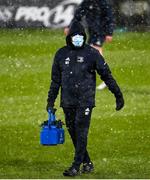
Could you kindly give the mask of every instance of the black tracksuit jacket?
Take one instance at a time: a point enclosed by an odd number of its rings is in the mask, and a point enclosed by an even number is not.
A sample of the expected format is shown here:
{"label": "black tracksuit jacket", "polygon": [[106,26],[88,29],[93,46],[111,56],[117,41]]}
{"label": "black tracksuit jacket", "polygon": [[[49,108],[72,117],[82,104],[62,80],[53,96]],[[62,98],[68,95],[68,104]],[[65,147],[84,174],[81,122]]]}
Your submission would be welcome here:
{"label": "black tracksuit jacket", "polygon": [[95,107],[95,99],[96,77],[96,71],[101,77],[101,78],[106,84],[111,92],[117,97],[121,96],[122,94],[119,87],[116,82],[112,76],[109,68],[107,64],[104,59],[96,49],[84,43],[81,48],[76,48],[72,45],[71,38],[72,34],[83,34],[86,41],[86,35],[83,26],[78,22],[76,21],[71,24],[70,32],[66,39],[68,45],[60,49],[59,49],[55,56],[52,68],[52,79],[49,92],[48,93],[48,97],[47,102],[48,100],[49,105],[53,107],[60,88],[61,88],[61,107]]}
{"label": "black tracksuit jacket", "polygon": [[75,14],[73,20],[81,21],[83,17],[85,17],[90,35],[93,36],[102,36],[111,35],[113,34],[114,24],[113,13],[111,5],[108,2],[108,0],[83,0],[83,1],[78,7],[75,12]]}

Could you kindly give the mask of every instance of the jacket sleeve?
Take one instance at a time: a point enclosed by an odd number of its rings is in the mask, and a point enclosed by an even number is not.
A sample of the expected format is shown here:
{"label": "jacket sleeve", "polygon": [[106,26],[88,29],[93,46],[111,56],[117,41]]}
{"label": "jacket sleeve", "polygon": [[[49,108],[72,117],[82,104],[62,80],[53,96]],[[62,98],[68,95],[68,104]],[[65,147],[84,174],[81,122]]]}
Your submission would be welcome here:
{"label": "jacket sleeve", "polygon": [[59,58],[58,53],[56,53],[52,67],[51,81],[50,88],[48,92],[48,97],[47,101],[50,106],[53,107],[56,99],[59,92],[59,89],[61,85],[61,74],[59,64]]}
{"label": "jacket sleeve", "polygon": [[72,21],[72,22],[76,20],[79,21],[81,21],[83,17],[87,14],[89,7],[89,1],[87,0],[83,0],[83,1],[77,8],[75,12],[74,17]]}
{"label": "jacket sleeve", "polygon": [[114,26],[113,11],[111,6],[108,2],[108,0],[99,0],[98,3],[99,1],[99,5],[101,9],[103,20],[105,32],[105,35],[111,35],[113,34]]}
{"label": "jacket sleeve", "polygon": [[101,78],[105,83],[109,89],[114,95],[117,99],[117,97],[121,97],[123,96],[121,91],[117,83],[113,77],[112,75],[109,67],[102,56],[99,54],[98,56],[97,54],[96,63],[96,69]]}

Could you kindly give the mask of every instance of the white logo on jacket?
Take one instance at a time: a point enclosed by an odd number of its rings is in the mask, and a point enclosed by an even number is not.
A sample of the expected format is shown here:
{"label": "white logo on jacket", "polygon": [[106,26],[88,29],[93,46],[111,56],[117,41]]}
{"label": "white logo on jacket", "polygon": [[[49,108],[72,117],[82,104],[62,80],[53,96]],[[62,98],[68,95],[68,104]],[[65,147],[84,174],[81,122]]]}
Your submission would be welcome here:
{"label": "white logo on jacket", "polygon": [[82,63],[84,62],[84,57],[82,57],[78,56],[77,58],[77,62]]}
{"label": "white logo on jacket", "polygon": [[65,64],[68,65],[69,65],[70,61],[70,58],[69,57],[65,59]]}

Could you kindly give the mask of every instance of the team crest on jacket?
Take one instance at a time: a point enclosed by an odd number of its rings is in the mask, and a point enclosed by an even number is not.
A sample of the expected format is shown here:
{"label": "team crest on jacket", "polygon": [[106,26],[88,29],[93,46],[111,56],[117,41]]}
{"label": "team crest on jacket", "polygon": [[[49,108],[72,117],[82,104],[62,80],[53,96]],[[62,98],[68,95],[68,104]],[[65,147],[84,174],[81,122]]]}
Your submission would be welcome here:
{"label": "team crest on jacket", "polygon": [[84,57],[78,56],[77,58],[77,62],[82,63],[84,62]]}

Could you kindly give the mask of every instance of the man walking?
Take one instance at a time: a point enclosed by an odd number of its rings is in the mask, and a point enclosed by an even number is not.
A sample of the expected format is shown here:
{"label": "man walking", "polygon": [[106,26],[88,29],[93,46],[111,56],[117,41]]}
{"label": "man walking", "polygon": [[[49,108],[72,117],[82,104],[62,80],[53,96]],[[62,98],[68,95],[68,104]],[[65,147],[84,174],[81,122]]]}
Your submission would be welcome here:
{"label": "man walking", "polygon": [[57,97],[60,87],[61,89],[61,106],[63,109],[65,116],[66,124],[73,143],[75,148],[74,160],[71,165],[70,168],[64,171],[64,176],[75,176],[79,174],[81,164],[83,164],[81,172],[85,173],[93,171],[94,167],[87,150],[87,139],[90,122],[91,118],[92,110],[95,105],[96,74],[96,72],[100,75],[101,79],[106,83],[109,89],[114,95],[116,99],[116,110],[120,110],[124,105],[124,101],[123,96],[119,87],[114,79],[108,66],[104,59],[96,49],[90,46],[85,43],[86,39],[86,35],[83,27],[78,21],[74,21],[71,25],[69,33],[66,38],[67,45],[64,47],[58,50],[55,56],[53,65],[52,70],[52,79],[49,92],[48,93],[47,106],[47,110],[49,109],[53,110],[55,101]]}

